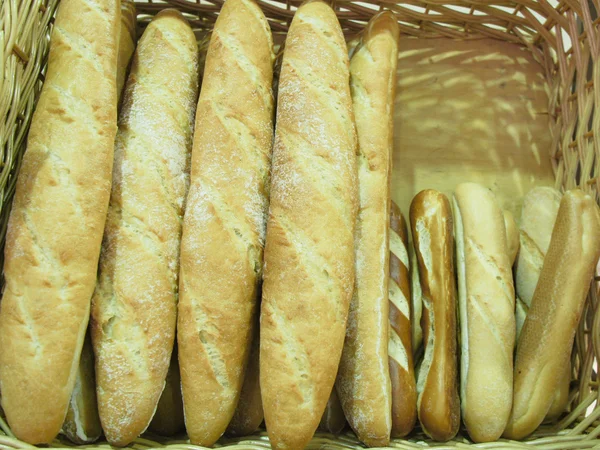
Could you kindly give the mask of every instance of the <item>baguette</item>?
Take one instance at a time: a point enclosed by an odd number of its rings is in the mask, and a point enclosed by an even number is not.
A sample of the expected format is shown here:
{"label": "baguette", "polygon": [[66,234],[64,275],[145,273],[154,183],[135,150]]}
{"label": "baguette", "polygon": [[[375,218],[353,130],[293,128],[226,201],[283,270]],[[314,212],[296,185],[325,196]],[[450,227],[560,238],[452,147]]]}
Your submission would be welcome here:
{"label": "baguette", "polygon": [[183,403],[181,391],[181,383],[178,360],[178,356],[176,347],[172,353],[169,369],[166,378],[165,386],[158,403],[155,413],[149,426],[149,430],[163,436],[173,436],[181,432],[185,429],[185,425],[183,413]]}
{"label": "baguette", "polygon": [[259,374],[259,343],[258,326],[254,335],[247,368],[238,403],[232,419],[227,428],[227,433],[233,436],[247,436],[255,432],[260,426],[264,418],[261,396]]}
{"label": "baguette", "polygon": [[519,249],[520,244],[519,239],[519,231],[515,222],[514,217],[510,211],[504,209],[503,213],[506,232],[507,244],[509,260],[512,267],[515,262]]}
{"label": "baguette", "polygon": [[98,404],[103,430],[109,443],[119,446],[127,445],[147,428],[153,416],[165,383],[175,336],[179,245],[184,196],[187,189],[194,106],[197,93],[197,46],[193,32],[181,14],[173,9],[161,11],[147,27],[137,47],[126,88],[115,147],[115,160],[112,191],[98,273],[98,283],[92,302],[92,339],[95,351]]}
{"label": "baguette", "polygon": [[523,199],[520,222],[520,249],[515,266],[515,288],[517,296],[529,307],[538,281],[543,262],[549,246],[553,228],[555,223],[562,195],[557,190],[547,187],[536,187],[527,193]]}
{"label": "baguette", "polygon": [[73,443],[82,445],[95,442],[102,434],[102,430],[97,405],[93,350],[90,335],[86,333],[81,355],[75,383],[62,429],[63,434]]}
{"label": "baguette", "polygon": [[267,231],[260,337],[260,382],[267,430],[273,449],[299,450],[306,446],[320,422],[333,387],[343,346],[348,310],[354,284],[354,232],[357,209],[356,137],[349,83],[349,64],[343,35],[334,11],[325,2],[313,1],[301,5],[294,15],[286,40],[279,85],[276,134],[273,157],[271,200]]}
{"label": "baguette", "polygon": [[119,102],[121,98],[131,60],[135,49],[137,36],[136,35],[137,17],[135,3],[131,0],[123,0],[121,4],[121,15],[119,37],[117,73],[117,91]]}
{"label": "baguette", "polygon": [[0,389],[2,393],[2,405],[12,431],[17,438],[31,444],[50,443],[59,432],[64,421],[77,374],[79,359],[88,323],[90,302],[96,279],[96,271],[110,192],[117,105],[116,80],[119,3],[115,0],[65,0],[60,2],[52,32],[45,80],[32,121],[7,229],[4,270],[5,284],[0,310]]}
{"label": "baguette", "polygon": [[[63,428],[63,432],[69,440],[77,444],[87,444],[95,442],[102,434],[100,419],[98,413],[93,350],[89,327],[88,329],[80,360],[80,366],[76,376],[75,386],[70,401]],[[135,46],[135,31],[136,19],[135,4],[129,0],[125,0],[121,5],[120,35],[119,39],[117,71],[116,79],[117,83],[118,104],[120,104],[121,95],[125,78]]]}
{"label": "baguette", "polygon": [[[528,192],[524,198],[521,213],[520,240],[522,244],[518,259],[515,266],[515,286],[517,297],[516,319],[517,323],[517,341],[520,335],[535,288],[537,284],[547,250],[558,211],[562,194],[553,188],[545,187],[537,187]],[[548,413],[547,420],[552,421],[565,411],[568,402],[570,385],[570,363],[567,363],[552,405]],[[521,296],[526,301],[521,300]]]}
{"label": "baguette", "polygon": [[328,432],[335,435],[339,435],[346,425],[346,419],[336,389],[333,389],[318,427],[322,431]]}
{"label": "baguette", "polygon": [[476,442],[496,441],[504,430],[510,413],[512,400],[513,356],[515,337],[515,297],[503,215],[491,191],[475,183],[463,183],[456,188],[453,200],[457,257],[461,343],[461,407],[463,419],[470,437]]}
{"label": "baguette", "polygon": [[369,446],[386,446],[389,442],[391,427],[391,391],[390,372],[388,364],[389,316],[388,284],[389,280],[389,231],[391,167],[393,144],[393,123],[399,31],[397,20],[391,11],[376,14],[369,22],[350,61],[350,84],[360,151],[357,160],[360,204],[355,236],[356,268],[355,290],[350,305],[346,335],[336,386],[346,418],[360,440]]}
{"label": "baguette", "polygon": [[389,304],[390,312],[389,319],[390,325],[388,350],[392,400],[392,420],[391,437],[397,438],[406,436],[414,427],[417,416],[417,397],[411,339],[410,306],[409,302],[410,298],[408,248],[408,233],[405,220],[398,206],[392,201],[390,211],[390,263]]}
{"label": "baguette", "polygon": [[424,331],[424,355],[417,379],[417,391],[418,395],[417,408],[420,423],[425,433],[435,440],[448,441],[457,434],[460,423],[460,402],[458,392],[456,317],[456,289],[454,277],[454,267],[451,208],[448,199],[442,194],[433,190],[425,190],[416,195],[410,206],[410,220],[415,252],[417,256],[420,280],[423,296],[423,308],[422,327]]}
{"label": "baguette", "polygon": [[197,113],[192,158],[191,182],[184,221],[181,250],[180,293],[178,328],[178,344],[186,427],[191,443],[211,447],[225,431],[233,416],[240,395],[254,331],[258,284],[261,277],[273,128],[272,72],[274,56],[272,38],[268,23],[261,10],[253,0],[227,0],[222,7],[210,39]]}
{"label": "baguette", "polygon": [[541,423],[548,412],[564,372],[563,368],[568,364],[576,330],[600,254],[600,211],[592,198],[579,190],[565,192],[562,198],[546,256],[517,347],[515,365],[513,409],[504,436],[513,439],[521,439],[533,432]]}

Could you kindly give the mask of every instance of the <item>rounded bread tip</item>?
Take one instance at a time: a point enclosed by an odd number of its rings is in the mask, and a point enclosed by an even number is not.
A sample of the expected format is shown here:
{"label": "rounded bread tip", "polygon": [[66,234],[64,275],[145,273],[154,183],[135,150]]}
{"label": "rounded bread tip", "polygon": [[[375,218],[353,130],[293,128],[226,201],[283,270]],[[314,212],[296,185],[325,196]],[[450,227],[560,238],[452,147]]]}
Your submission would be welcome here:
{"label": "rounded bread tip", "polygon": [[397,18],[393,12],[389,10],[385,10],[378,13],[370,19],[366,29],[365,29],[362,41],[368,40],[370,38],[379,33],[390,33],[396,41],[398,41],[400,34]]}

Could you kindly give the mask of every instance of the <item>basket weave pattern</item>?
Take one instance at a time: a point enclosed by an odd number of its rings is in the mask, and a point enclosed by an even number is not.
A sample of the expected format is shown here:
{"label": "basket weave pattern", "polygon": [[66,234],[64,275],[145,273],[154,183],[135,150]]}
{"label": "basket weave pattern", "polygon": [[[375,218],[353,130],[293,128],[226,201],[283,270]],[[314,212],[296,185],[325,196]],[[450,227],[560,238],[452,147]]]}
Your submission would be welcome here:
{"label": "basket weave pattern", "polygon": [[[549,131],[552,137],[550,153],[557,188],[569,189],[579,187],[599,200],[600,184],[600,29],[600,0],[563,0],[551,3],[546,0],[372,0],[356,1],[338,0],[333,4],[345,34],[350,37],[359,32],[373,14],[382,9],[391,9],[397,14],[402,34],[419,38],[481,39],[490,37],[526,46],[545,70],[549,95]],[[0,245],[3,246],[11,200],[30,122],[42,82],[53,16],[59,0],[0,0],[0,62],[3,75],[0,80]],[[572,359],[573,366],[570,413],[557,424],[544,426],[527,442],[501,441],[496,443],[472,444],[460,435],[452,442],[437,445],[427,442],[424,435],[416,433],[408,440],[392,440],[391,448],[419,449],[434,445],[438,448],[518,448],[567,449],[600,447],[600,406],[592,407],[598,399],[598,384],[595,363],[600,355],[600,314],[598,310],[598,278],[591,289],[577,334]],[[196,30],[211,30],[223,0],[136,0],[139,24],[143,26],[161,9],[172,6],[183,12]],[[275,33],[284,35],[301,0],[258,0]],[[353,449],[361,447],[352,433],[337,437],[318,433],[308,449]],[[167,447],[171,450],[200,448],[187,443],[184,436],[179,440],[167,440],[153,437],[137,439],[130,447],[139,449]],[[221,440],[220,446],[253,449],[270,448],[264,432],[251,437]],[[6,424],[0,418],[0,448],[32,448],[15,439]],[[74,447],[68,441],[59,439],[51,447]],[[93,448],[109,448],[107,444],[98,444]]]}

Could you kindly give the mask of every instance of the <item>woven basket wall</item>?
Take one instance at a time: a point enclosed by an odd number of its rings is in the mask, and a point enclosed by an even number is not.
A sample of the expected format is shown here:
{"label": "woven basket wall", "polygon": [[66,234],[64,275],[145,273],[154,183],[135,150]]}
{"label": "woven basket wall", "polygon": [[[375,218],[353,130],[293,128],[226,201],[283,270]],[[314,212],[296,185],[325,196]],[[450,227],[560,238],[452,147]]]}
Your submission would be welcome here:
{"label": "woven basket wall", "polygon": [[[562,0],[558,3],[545,0],[375,0],[358,1],[337,0],[334,5],[344,31],[349,37],[359,32],[371,16],[380,9],[391,9],[397,14],[402,34],[421,39],[434,38],[469,39],[494,38],[525,46],[544,68],[548,85],[551,145],[548,156],[551,160],[557,187],[567,189],[578,186],[598,199],[600,190],[600,22],[600,1]],[[0,70],[0,231],[0,246],[3,246],[10,204],[31,118],[43,81],[53,15],[60,0],[0,0]],[[572,358],[573,366],[569,413],[556,424],[544,426],[526,442],[504,441],[475,445],[459,435],[453,442],[435,445],[417,430],[408,440],[393,440],[389,447],[412,449],[433,447],[440,448],[526,448],[561,449],[600,448],[600,411],[596,362],[600,353],[600,316],[597,297],[599,280],[598,276],[592,287],[577,335]],[[139,22],[142,27],[161,9],[172,6],[183,12],[199,33],[210,30],[222,5],[222,0],[188,0],[136,1]],[[273,32],[283,37],[300,1],[258,0],[270,22]],[[308,449],[351,449],[362,447],[350,432],[341,436],[317,434]],[[200,449],[187,443],[185,436],[168,440],[150,435],[135,441],[130,448]],[[254,436],[220,441],[219,446],[252,449],[270,448],[264,432]],[[4,421],[0,418],[0,448],[33,448],[15,439]],[[51,447],[74,447],[68,441],[58,438]],[[100,443],[86,448],[110,448],[107,444]]]}

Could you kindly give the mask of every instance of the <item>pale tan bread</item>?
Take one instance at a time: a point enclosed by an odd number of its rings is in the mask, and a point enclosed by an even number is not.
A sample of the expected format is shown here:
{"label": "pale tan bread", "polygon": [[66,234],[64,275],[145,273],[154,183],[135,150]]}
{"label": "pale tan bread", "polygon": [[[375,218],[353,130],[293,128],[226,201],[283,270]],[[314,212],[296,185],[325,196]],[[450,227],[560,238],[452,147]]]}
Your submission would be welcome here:
{"label": "pale tan bread", "polygon": [[514,439],[521,439],[533,432],[542,422],[548,412],[564,373],[563,369],[569,361],[575,333],[600,254],[600,212],[593,198],[579,190],[566,191],[562,198],[548,249],[527,317],[517,346],[514,377],[514,399],[512,412],[504,436]]}
{"label": "pale tan bread", "polygon": [[471,438],[477,442],[495,441],[502,433],[509,418],[512,402],[513,354],[515,338],[515,297],[503,215],[492,192],[483,186],[473,183],[462,183],[456,187],[453,200],[459,304],[461,345],[461,383],[460,388],[462,417]]}
{"label": "pale tan bread", "polygon": [[350,83],[359,147],[357,162],[360,204],[355,233],[355,264],[356,276],[354,293],[350,304],[345,342],[336,383],[336,387],[346,418],[360,440],[370,447],[386,446],[389,442],[391,427],[391,386],[388,362],[389,324],[388,284],[389,280],[389,231],[391,167],[393,146],[393,123],[399,31],[397,18],[388,10],[376,15],[367,24],[350,62]]}
{"label": "pale tan bread", "polygon": [[391,201],[389,239],[390,243],[389,286],[389,331],[388,358],[391,384],[392,406],[392,420],[391,437],[396,438],[406,436],[414,427],[417,416],[417,396],[411,338],[410,290],[408,244],[408,232],[405,220],[399,208],[395,203]]}
{"label": "pale tan bread", "polygon": [[178,328],[178,343],[185,416],[187,432],[193,444],[211,446],[225,431],[234,414],[242,387],[258,310],[257,295],[263,261],[263,248],[268,200],[270,158],[272,148],[274,100],[272,94],[272,81],[274,56],[271,32],[262,11],[252,0],[227,0],[222,7],[210,39],[197,111],[192,160],[191,184],[188,196],[182,236]]}
{"label": "pale tan bread", "polygon": [[422,294],[419,277],[417,258],[414,251],[414,247],[410,241],[408,245],[409,263],[409,267],[411,302],[410,319],[413,355],[415,358],[422,356],[423,338],[423,331],[421,325],[421,321],[423,306]]}
{"label": "pale tan bread", "polygon": [[6,237],[4,272],[6,282],[0,308],[0,389],[2,393],[2,406],[11,429],[17,438],[31,444],[48,443],[58,434],[64,421],[77,374],[79,359],[88,323],[91,296],[95,286],[97,266],[110,192],[117,110],[116,79],[119,2],[115,0],[65,0],[60,3],[52,31],[45,81],[32,120],[27,145],[18,179]]}
{"label": "pale tan bread", "polygon": [[517,296],[528,306],[530,306],[545,256],[550,243],[550,239],[558,211],[562,195],[559,191],[549,187],[535,187],[524,196],[520,220],[520,250],[515,265],[515,288]]}
{"label": "pale tan bread", "polygon": [[[521,243],[521,249],[515,265],[515,287],[517,298],[516,318],[517,324],[517,341],[520,335],[534,291],[537,285],[543,262],[549,246],[552,232],[558,211],[562,194],[555,189],[548,187],[536,187],[527,193],[524,198],[521,213],[519,238]],[[566,409],[569,395],[570,379],[570,363],[567,363],[553,402],[548,413],[547,420],[554,420]],[[523,297],[522,301],[519,296]]]}
{"label": "pale tan bread", "polygon": [[164,387],[175,336],[179,249],[184,200],[187,189],[193,126],[193,113],[198,89],[197,44],[190,26],[180,13],[174,10],[162,10],[148,25],[137,47],[125,90],[115,147],[112,192],[99,266],[97,287],[92,300],[92,338],[96,359],[96,376],[99,413],[106,439],[113,445],[124,446],[141,434],[149,425]]}
{"label": "pale tan bread", "polygon": [[[80,359],[80,366],[77,372],[76,379],[62,431],[73,443],[82,444],[95,442],[100,436],[102,432],[97,406],[95,376],[93,349],[88,328]],[[121,13],[118,50],[117,75],[117,95],[119,104],[131,58],[135,49],[136,35],[136,11],[134,2],[130,0],[124,0],[121,4]]]}
{"label": "pale tan bread", "polygon": [[136,26],[137,28],[137,19],[135,3],[131,0],[122,0],[121,5],[121,15],[119,37],[117,75],[117,91],[119,102],[120,103],[131,59],[135,49],[137,37]]}
{"label": "pale tan bread", "polygon": [[417,409],[420,423],[425,433],[435,440],[448,441],[455,436],[460,425],[460,401],[458,391],[457,334],[456,305],[456,288],[454,276],[454,257],[453,224],[451,206],[446,196],[435,190],[424,190],[417,194],[411,203],[410,218],[414,249],[417,256],[423,302],[422,326],[424,334],[424,354],[417,378]]}
{"label": "pale tan bread", "polygon": [[514,217],[510,211],[504,209],[503,213],[505,225],[509,260],[512,266],[516,259],[519,249],[520,244],[519,239],[519,231],[516,223]]}
{"label": "pale tan bread", "polygon": [[336,389],[333,389],[318,427],[319,430],[337,435],[343,430],[346,424],[346,420],[340,400]]}
{"label": "pale tan bread", "polygon": [[166,377],[165,386],[158,403],[155,413],[149,426],[149,430],[163,436],[173,436],[178,433],[184,431],[185,427],[181,389],[181,384],[177,351],[175,348],[172,354],[169,369]]}
{"label": "pale tan bread", "polygon": [[260,339],[260,380],[266,425],[272,447],[277,450],[303,449],[312,437],[322,417],[335,380],[344,340],[348,310],[354,286],[354,233],[358,202],[356,158],[357,144],[349,82],[349,63],[343,35],[336,14],[325,2],[313,1],[300,6],[294,16],[286,40],[279,85],[276,132],[273,159],[271,199],[267,230]]}
{"label": "pale tan bread", "polygon": [[248,363],[238,403],[232,419],[227,428],[227,434],[235,436],[247,436],[255,432],[260,426],[264,418],[260,388],[259,369],[259,340],[258,327],[256,327],[255,335],[253,339]]}
{"label": "pale tan bread", "polygon": [[62,429],[63,434],[72,442],[76,444],[87,444],[95,442],[102,434],[102,429],[98,412],[97,404],[93,349],[90,336],[87,332],[82,349],[78,370],[75,383]]}

